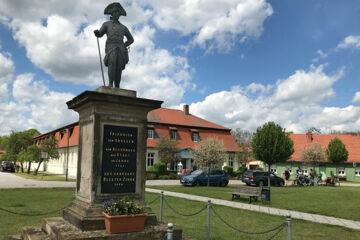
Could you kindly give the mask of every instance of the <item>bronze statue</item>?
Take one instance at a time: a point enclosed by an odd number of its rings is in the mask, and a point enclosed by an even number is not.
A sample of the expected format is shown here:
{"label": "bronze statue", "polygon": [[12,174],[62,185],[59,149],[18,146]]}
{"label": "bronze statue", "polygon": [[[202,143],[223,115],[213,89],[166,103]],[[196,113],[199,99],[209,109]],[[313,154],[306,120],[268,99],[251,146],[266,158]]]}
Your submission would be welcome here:
{"label": "bronze statue", "polygon": [[[127,27],[119,22],[119,16],[127,16],[126,12],[120,3],[116,2],[108,5],[104,10],[104,14],[111,14],[110,21],[105,22],[100,29],[94,31],[95,36],[99,38],[106,34],[107,34],[107,37],[105,49],[104,65],[108,67],[109,87],[119,88],[121,79],[121,74],[129,60],[128,51],[129,46],[134,42],[133,37]],[[124,35],[126,38],[126,42],[124,42]]]}

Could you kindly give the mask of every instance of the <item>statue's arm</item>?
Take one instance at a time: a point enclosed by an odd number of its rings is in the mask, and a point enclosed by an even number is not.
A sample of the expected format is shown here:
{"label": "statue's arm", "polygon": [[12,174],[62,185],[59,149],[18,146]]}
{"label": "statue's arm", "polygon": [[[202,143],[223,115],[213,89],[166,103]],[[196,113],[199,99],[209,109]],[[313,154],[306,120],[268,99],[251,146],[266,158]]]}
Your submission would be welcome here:
{"label": "statue's arm", "polygon": [[94,33],[96,37],[102,37],[107,31],[107,25],[105,22],[100,29],[101,30],[94,30]]}
{"label": "statue's arm", "polygon": [[125,32],[124,36],[125,35],[127,40],[124,44],[125,47],[127,47],[133,43],[134,42],[134,38],[133,37],[128,29],[128,28],[125,27]]}

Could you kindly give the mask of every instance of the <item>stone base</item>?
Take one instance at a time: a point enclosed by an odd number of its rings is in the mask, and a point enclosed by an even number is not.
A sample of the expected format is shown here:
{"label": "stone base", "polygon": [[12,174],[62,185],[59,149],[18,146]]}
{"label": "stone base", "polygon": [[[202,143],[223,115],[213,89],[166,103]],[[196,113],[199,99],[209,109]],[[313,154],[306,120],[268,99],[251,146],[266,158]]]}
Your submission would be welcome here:
{"label": "stone base", "polygon": [[77,199],[72,201],[68,207],[63,210],[63,218],[81,230],[84,231],[96,230],[105,229],[104,216],[100,213],[102,212],[102,208],[101,204],[90,204]]}
{"label": "stone base", "polygon": [[[164,239],[166,235],[167,229],[167,224],[160,224],[153,226],[146,226],[142,232],[127,233],[115,234],[108,234],[105,230],[87,231],[82,231],[71,224],[62,218],[58,217],[56,218],[46,218],[44,219],[42,228],[30,227],[24,227],[22,233],[22,239],[28,240],[32,239],[36,239],[40,240],[45,239],[68,240],[84,240],[88,239],[107,240],[137,240],[141,239],[148,240],[155,240]],[[182,230],[176,227],[175,226],[173,237],[174,240],[182,240]]]}
{"label": "stone base", "polygon": [[[100,230],[105,229],[104,217],[101,213],[103,209],[101,204],[90,204],[77,199],[72,201],[68,207],[63,210],[63,218],[76,227],[82,231]],[[152,211],[150,207],[145,207],[145,211],[149,214],[146,219],[145,226],[157,225],[158,223],[156,216]]]}

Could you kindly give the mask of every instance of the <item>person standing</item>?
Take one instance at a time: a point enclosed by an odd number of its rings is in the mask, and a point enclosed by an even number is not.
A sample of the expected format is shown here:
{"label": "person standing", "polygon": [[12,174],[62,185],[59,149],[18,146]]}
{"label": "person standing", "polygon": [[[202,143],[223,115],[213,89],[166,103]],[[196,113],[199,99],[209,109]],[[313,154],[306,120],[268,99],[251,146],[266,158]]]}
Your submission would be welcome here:
{"label": "person standing", "polygon": [[289,183],[290,176],[290,172],[289,168],[286,168],[284,174],[285,178],[285,182],[287,186]]}

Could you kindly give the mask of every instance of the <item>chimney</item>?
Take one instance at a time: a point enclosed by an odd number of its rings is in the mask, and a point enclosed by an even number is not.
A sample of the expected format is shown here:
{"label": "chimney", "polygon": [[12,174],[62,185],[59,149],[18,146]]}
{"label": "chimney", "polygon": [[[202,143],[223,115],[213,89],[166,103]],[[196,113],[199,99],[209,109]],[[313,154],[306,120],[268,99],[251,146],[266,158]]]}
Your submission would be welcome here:
{"label": "chimney", "polygon": [[311,143],[313,139],[312,134],[311,130],[310,132],[309,130],[306,134],[308,144],[309,143]]}
{"label": "chimney", "polygon": [[189,105],[185,105],[187,104],[183,105],[183,109],[184,115],[190,115],[189,110]]}

